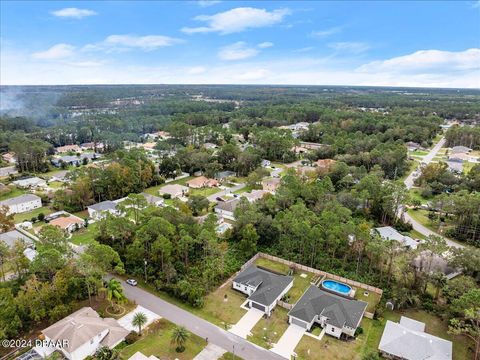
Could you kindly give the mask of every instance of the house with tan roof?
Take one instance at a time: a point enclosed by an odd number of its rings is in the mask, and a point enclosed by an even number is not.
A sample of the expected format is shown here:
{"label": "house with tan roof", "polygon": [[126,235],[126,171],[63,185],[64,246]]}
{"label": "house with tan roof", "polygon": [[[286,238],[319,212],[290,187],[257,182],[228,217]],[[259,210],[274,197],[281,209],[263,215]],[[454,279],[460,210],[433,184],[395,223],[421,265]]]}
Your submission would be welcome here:
{"label": "house with tan roof", "polygon": [[77,230],[85,225],[85,221],[82,219],[76,216],[71,215],[66,217],[65,216],[61,216],[49,222],[49,224],[57,227],[69,233],[71,233],[76,230]]}
{"label": "house with tan roof", "polygon": [[210,188],[212,187],[216,187],[219,185],[218,181],[214,179],[210,179],[204,176],[200,176],[186,182],[187,186],[191,188],[196,188],[194,189],[208,187]]}
{"label": "house with tan roof", "polygon": [[188,193],[188,187],[182,185],[176,184],[170,184],[163,186],[159,191],[160,195],[170,195],[171,198],[178,198],[182,197]]}
{"label": "house with tan roof", "polygon": [[112,349],[120,343],[128,335],[129,331],[123,327],[113,318],[101,318],[97,312],[90,307],[84,307],[66,317],[45,329],[41,333],[41,338],[57,346],[38,347],[33,348],[43,359],[56,351],[61,352],[68,360],[81,360],[94,354],[98,348],[105,346]]}
{"label": "house with tan roof", "polygon": [[262,186],[263,190],[273,193],[275,193],[278,188],[279,188],[281,183],[281,179],[279,178],[270,178],[266,179],[263,179],[262,182]]}
{"label": "house with tan roof", "polygon": [[82,150],[79,145],[73,144],[75,145],[68,145],[62,146],[55,148],[55,151],[58,153],[77,152],[81,152]]}

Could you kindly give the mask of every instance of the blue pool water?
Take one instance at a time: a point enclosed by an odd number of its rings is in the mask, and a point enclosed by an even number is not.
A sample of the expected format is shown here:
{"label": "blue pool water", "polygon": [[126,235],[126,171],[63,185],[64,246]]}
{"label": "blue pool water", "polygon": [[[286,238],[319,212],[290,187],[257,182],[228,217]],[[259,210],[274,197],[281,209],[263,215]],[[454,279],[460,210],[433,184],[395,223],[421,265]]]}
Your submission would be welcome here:
{"label": "blue pool water", "polygon": [[350,291],[352,290],[350,286],[333,280],[326,280],[322,282],[322,286],[325,288],[338,293],[346,295],[349,295]]}

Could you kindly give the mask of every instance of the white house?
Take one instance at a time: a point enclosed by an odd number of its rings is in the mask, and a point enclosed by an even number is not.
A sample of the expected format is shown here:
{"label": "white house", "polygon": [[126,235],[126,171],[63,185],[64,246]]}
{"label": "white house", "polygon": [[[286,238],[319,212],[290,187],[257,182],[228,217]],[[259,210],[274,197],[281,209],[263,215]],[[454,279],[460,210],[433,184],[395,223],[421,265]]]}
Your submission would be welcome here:
{"label": "white house", "polygon": [[393,228],[394,227],[387,226],[383,227],[379,227],[374,229],[380,236],[384,240],[393,240],[398,242],[404,246],[412,249],[416,249],[421,242],[414,239],[408,236],[403,235]]}
{"label": "white house", "polygon": [[59,342],[58,346],[36,346],[34,349],[40,356],[44,358],[50,355],[55,351],[60,351],[68,360],[82,360],[88,356],[92,355],[101,347],[105,346],[112,349],[120,343],[128,335],[129,331],[123,327],[113,318],[101,318],[97,312],[90,307],[84,307],[45,329],[42,332],[45,341],[54,344]]}
{"label": "white house", "polygon": [[230,200],[222,202],[219,202],[217,206],[215,206],[215,213],[224,218],[232,220],[235,220],[234,213],[235,210],[240,201],[238,198],[235,198]]}
{"label": "white house", "polygon": [[145,199],[149,205],[160,207],[164,205],[164,200],[163,198],[148,194],[149,193],[140,193]]}
{"label": "white house", "polygon": [[344,336],[353,337],[360,323],[367,306],[366,302],[356,300],[344,297],[322,290],[312,284],[305,292],[288,314],[289,318],[289,323],[311,330],[314,323],[318,323],[325,331],[329,335],[339,338],[344,334]]}
{"label": "white house", "polygon": [[187,194],[189,190],[188,187],[182,185],[176,184],[170,184],[163,186],[159,191],[160,195],[164,195],[166,194],[170,195],[172,199],[174,198],[178,198],[182,197]]}
{"label": "white house", "polygon": [[9,209],[6,215],[28,212],[38,208],[42,207],[41,197],[33,194],[25,194],[13,198],[2,201],[0,201],[0,207],[5,206]]}
{"label": "white house", "polygon": [[268,316],[270,316],[272,311],[278,302],[293,286],[293,277],[279,274],[271,272],[253,265],[251,265],[244,270],[233,279],[232,284],[233,289],[237,290],[247,295],[248,295],[248,306],[263,311]]}
{"label": "white house", "polygon": [[425,323],[424,323],[402,316],[399,323],[397,323],[387,320],[378,349],[384,357],[392,359],[415,360],[423,360],[427,359],[436,360],[452,360],[452,342],[429,334],[425,332]]}
{"label": "white house", "polygon": [[47,184],[46,181],[40,178],[36,177],[31,177],[27,178],[21,179],[11,182],[18,187],[26,189],[29,188],[29,189],[41,187],[46,187]]}
{"label": "white house", "polygon": [[99,203],[88,206],[87,208],[89,215],[89,217],[95,220],[99,220],[103,218],[109,213],[113,215],[118,215],[121,213],[120,212],[117,208],[117,203],[113,201],[104,201]]}

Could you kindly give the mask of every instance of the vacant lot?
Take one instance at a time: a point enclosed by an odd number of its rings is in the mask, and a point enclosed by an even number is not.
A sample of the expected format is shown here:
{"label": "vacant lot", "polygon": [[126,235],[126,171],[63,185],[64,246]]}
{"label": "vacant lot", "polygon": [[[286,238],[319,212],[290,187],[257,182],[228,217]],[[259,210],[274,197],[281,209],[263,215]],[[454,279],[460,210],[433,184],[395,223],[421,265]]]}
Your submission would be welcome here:
{"label": "vacant lot", "polygon": [[175,352],[176,345],[171,340],[171,334],[176,325],[164,319],[161,319],[144,331],[142,338],[133,344],[126,347],[120,352],[120,358],[125,360],[129,358],[138,351],[142,352],[146,357],[153,355],[162,360],[171,360],[175,359],[184,360],[192,360],[206,345],[205,340],[189,332],[189,337],[185,345],[185,351],[181,353]]}

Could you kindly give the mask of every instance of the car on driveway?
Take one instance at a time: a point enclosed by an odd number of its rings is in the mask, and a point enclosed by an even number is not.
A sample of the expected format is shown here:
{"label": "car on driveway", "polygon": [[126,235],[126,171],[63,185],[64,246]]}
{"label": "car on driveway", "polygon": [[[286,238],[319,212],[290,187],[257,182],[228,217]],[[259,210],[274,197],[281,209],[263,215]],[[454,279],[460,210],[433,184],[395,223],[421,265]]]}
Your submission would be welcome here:
{"label": "car on driveway", "polygon": [[126,279],[126,283],[132,286],[137,286],[137,281],[133,279],[128,279],[127,281]]}

